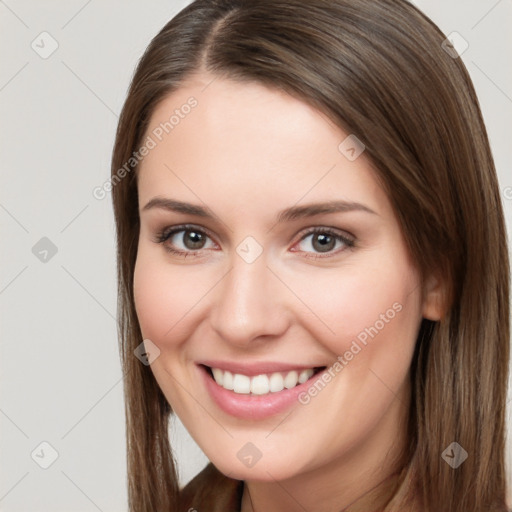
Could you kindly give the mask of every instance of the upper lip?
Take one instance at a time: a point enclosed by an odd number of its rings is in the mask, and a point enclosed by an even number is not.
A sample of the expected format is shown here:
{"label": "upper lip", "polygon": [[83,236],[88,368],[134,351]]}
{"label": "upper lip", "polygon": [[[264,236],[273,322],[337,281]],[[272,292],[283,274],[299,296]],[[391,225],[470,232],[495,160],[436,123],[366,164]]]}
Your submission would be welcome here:
{"label": "upper lip", "polygon": [[260,362],[244,363],[237,361],[227,361],[210,360],[206,361],[201,361],[197,363],[211,368],[216,368],[236,374],[242,374],[248,376],[254,376],[262,374],[267,374],[278,372],[287,372],[295,370],[299,371],[312,368],[324,368],[326,365],[316,364],[295,364],[287,362],[262,361]]}

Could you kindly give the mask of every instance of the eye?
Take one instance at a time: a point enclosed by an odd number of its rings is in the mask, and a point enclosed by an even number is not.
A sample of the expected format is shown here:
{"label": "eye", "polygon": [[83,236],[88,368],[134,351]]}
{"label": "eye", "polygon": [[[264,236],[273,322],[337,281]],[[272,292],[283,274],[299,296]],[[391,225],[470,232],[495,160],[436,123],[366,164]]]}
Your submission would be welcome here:
{"label": "eye", "polygon": [[172,253],[182,255],[193,254],[198,251],[205,249],[211,249],[217,246],[210,237],[201,229],[191,226],[178,226],[180,227],[168,228],[159,233],[155,241],[158,243],[162,243],[167,250]]}
{"label": "eye", "polygon": [[[196,254],[202,250],[214,249],[218,247],[209,235],[203,229],[193,226],[175,226],[166,228],[157,235],[154,241],[163,245],[167,251],[173,254],[184,257]],[[308,253],[313,257],[325,257],[333,255],[347,249],[355,246],[355,239],[350,238],[339,233],[330,228],[324,228],[320,227],[312,230],[303,235],[299,242],[290,250],[294,252],[298,251]]]}
{"label": "eye", "polygon": [[336,254],[344,249],[342,248],[352,248],[355,244],[355,240],[336,232],[331,229],[323,228],[315,228],[315,229],[304,235],[295,247],[299,249],[292,249],[295,251],[301,251],[306,253],[323,254],[327,255]]}

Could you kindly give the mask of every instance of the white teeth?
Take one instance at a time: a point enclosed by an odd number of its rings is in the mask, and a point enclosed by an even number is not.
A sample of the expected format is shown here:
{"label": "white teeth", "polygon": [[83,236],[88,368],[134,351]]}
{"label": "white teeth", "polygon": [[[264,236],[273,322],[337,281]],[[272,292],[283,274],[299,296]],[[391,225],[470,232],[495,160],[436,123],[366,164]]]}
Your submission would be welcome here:
{"label": "white teeth", "polygon": [[241,394],[249,394],[251,390],[251,379],[247,376],[240,374],[234,374],[233,379],[233,392]]}
{"label": "white teeth", "polygon": [[[221,379],[222,382],[218,383],[220,385],[224,387],[225,389],[229,390],[233,390],[233,376],[229,371],[225,371]],[[218,371],[222,372],[222,369]]]}
{"label": "white teeth", "polygon": [[259,395],[267,394],[270,390],[269,379],[267,375],[259,375],[251,378],[251,383],[250,390],[251,388],[251,393]]}
{"label": "white teeth", "polygon": [[223,376],[224,372],[222,370],[215,368],[212,369],[212,370],[214,378],[217,383],[218,384],[222,386],[223,382]]}
{"label": "white teeth", "polygon": [[282,391],[284,388],[291,389],[298,385],[307,381],[314,373],[314,369],[306,369],[299,372],[294,370],[286,373],[282,373],[262,374],[251,377],[241,374],[236,374],[216,368],[212,368],[213,377],[217,384],[228,390],[231,390],[239,394],[245,394],[264,395],[269,393]]}
{"label": "white teeth", "polygon": [[295,371],[290,371],[286,376],[284,380],[284,386],[288,389],[290,389],[296,386],[298,382],[298,373]]}
{"label": "white teeth", "polygon": [[283,390],[284,388],[284,380],[281,374],[279,373],[273,373],[270,378],[270,391],[273,392],[278,392]]}
{"label": "white teeth", "polygon": [[308,370],[304,370],[299,374],[298,381],[301,384],[305,382],[313,375],[314,371],[310,369],[306,369]]}

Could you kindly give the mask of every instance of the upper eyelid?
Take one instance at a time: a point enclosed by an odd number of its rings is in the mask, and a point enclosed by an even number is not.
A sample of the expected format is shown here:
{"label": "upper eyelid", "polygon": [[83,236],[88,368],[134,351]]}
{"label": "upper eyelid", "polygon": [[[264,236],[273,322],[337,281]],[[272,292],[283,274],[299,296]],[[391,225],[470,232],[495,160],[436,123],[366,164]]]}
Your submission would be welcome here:
{"label": "upper eyelid", "polygon": [[177,232],[184,231],[195,230],[199,232],[203,233],[213,240],[216,238],[211,231],[204,227],[191,224],[186,224],[182,225],[170,226],[158,232],[168,237],[172,234],[179,233]]}

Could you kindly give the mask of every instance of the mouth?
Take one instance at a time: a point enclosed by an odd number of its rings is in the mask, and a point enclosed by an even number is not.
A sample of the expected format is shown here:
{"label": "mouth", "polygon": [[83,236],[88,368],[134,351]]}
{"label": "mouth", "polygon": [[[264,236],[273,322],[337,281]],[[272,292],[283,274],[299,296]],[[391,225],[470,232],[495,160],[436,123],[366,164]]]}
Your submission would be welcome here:
{"label": "mouth", "polygon": [[326,366],[306,368],[300,368],[283,371],[276,371],[268,373],[262,373],[254,375],[249,375],[242,373],[236,373],[216,367],[212,367],[205,365],[200,365],[214,382],[223,389],[241,395],[248,395],[263,396],[281,392],[285,390],[291,390],[307,382],[312,379],[319,373],[326,369]]}
{"label": "mouth", "polygon": [[303,407],[300,398],[311,386],[315,386],[321,372],[325,372],[328,366],[318,366],[298,365],[281,362],[255,362],[215,361],[198,361],[196,365],[207,395],[218,408],[230,416],[249,421],[269,420],[276,415],[284,413],[292,407]]}

